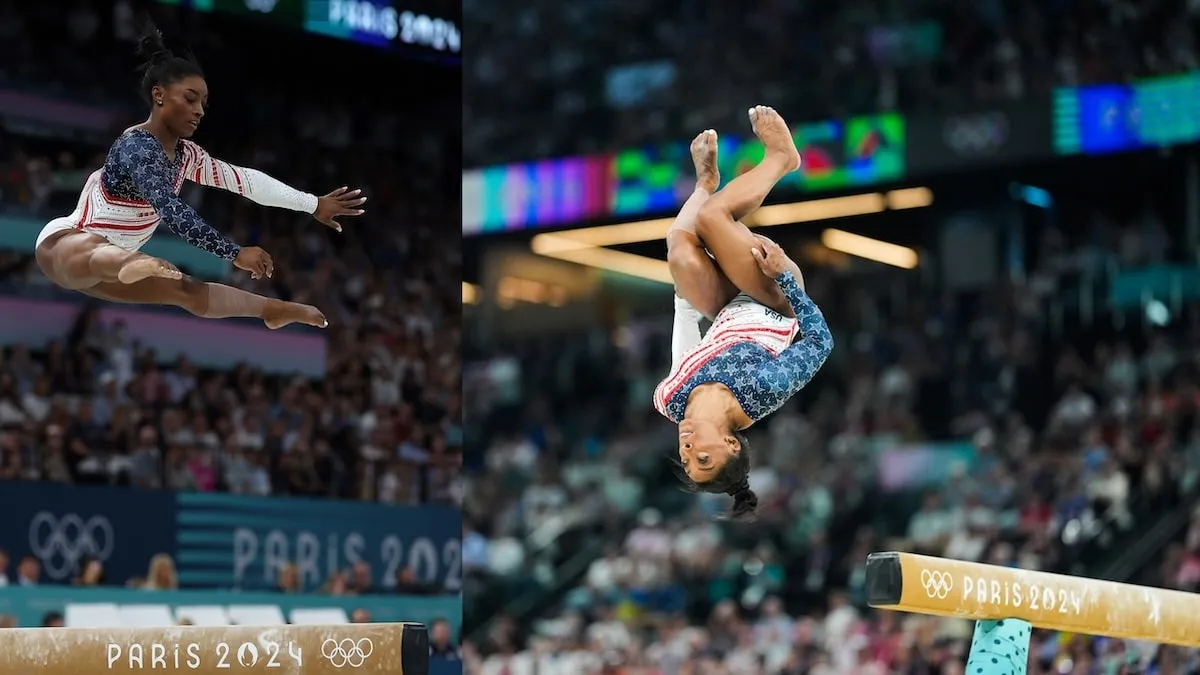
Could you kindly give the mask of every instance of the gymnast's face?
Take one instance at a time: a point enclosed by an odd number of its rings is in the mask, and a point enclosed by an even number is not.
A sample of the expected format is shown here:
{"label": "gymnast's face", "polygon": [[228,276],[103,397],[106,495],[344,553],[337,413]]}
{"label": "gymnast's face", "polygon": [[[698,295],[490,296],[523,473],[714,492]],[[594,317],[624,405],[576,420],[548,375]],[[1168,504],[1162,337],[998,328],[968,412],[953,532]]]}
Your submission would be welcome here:
{"label": "gymnast's face", "polygon": [[726,421],[719,423],[706,420],[688,418],[679,424],[679,449],[680,461],[687,476],[697,484],[707,483],[715,478],[729,461],[741,451],[740,441],[729,432]]}
{"label": "gymnast's face", "polygon": [[[208,91],[206,81],[201,76],[189,76],[162,86],[155,86],[152,91],[155,112],[161,117],[172,134],[182,138],[189,138],[194,134],[205,112],[208,102]],[[163,101],[160,106],[157,101]]]}

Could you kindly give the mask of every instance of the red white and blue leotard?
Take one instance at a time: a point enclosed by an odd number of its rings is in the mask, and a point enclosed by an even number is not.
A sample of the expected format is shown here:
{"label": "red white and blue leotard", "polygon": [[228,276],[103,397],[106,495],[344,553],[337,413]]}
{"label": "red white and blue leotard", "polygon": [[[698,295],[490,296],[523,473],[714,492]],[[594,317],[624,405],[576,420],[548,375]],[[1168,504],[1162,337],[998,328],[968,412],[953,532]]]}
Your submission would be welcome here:
{"label": "red white and blue leotard", "polygon": [[[776,279],[798,318],[791,320],[741,294],[719,313],[708,333],[700,342],[676,359],[671,372],[656,388],[654,402],[656,409],[675,423],[682,421],[690,394],[698,386],[709,383],[721,383],[728,387],[751,420],[757,422],[774,412],[810,381],[826,360],[833,348],[832,334],[819,308],[800,286],[792,273],[787,272]],[[798,327],[800,339],[792,344]]]}
{"label": "red white and blue leotard", "polygon": [[211,156],[196,143],[183,139],[178,142],[173,160],[169,158],[158,140],[145,129],[130,129],[120,136],[111,147],[102,168],[92,173],[86,181],[75,211],[69,216],[52,221],[43,232],[38,242],[56,231],[75,229],[103,236],[112,244],[128,250],[138,250],[149,240],[160,223],[192,245],[227,260],[235,260],[241,248],[204,221],[178,194],[185,180],[237,193],[259,204],[307,213],[315,213],[318,197],[297,190],[258,170],[235,166]]}

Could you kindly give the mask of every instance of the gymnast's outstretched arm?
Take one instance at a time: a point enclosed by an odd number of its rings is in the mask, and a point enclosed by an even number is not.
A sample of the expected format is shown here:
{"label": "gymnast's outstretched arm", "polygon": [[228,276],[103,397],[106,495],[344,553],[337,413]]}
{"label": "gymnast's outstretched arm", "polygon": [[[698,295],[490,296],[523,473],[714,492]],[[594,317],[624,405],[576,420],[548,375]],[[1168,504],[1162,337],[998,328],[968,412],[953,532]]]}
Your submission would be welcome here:
{"label": "gymnast's outstretched arm", "polygon": [[223,189],[243,196],[261,205],[286,209],[311,214],[317,212],[318,196],[294,188],[256,169],[237,166],[213,157],[198,144],[184,140],[181,147],[186,154],[185,178],[202,185]]}

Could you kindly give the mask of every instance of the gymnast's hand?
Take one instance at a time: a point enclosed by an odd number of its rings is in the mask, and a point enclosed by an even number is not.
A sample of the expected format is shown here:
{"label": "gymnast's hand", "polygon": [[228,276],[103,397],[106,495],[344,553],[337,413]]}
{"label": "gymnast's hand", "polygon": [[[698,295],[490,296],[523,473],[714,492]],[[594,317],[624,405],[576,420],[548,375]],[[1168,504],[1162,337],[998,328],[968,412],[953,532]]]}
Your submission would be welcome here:
{"label": "gymnast's hand", "polygon": [[797,265],[792,261],[778,244],[763,236],[756,236],[761,245],[752,248],[753,255],[761,271],[770,278],[774,279],[786,272],[798,269]]}
{"label": "gymnast's hand", "polygon": [[342,216],[358,216],[363,214],[364,210],[356,208],[366,202],[366,197],[360,197],[361,189],[351,190],[347,187],[341,187],[324,196],[319,197],[317,208],[313,215],[316,220],[339,232],[343,231],[342,226],[335,218]]}
{"label": "gymnast's hand", "polygon": [[242,270],[250,272],[253,280],[272,277],[274,266],[272,257],[259,247],[243,247],[233,262],[234,266]]}

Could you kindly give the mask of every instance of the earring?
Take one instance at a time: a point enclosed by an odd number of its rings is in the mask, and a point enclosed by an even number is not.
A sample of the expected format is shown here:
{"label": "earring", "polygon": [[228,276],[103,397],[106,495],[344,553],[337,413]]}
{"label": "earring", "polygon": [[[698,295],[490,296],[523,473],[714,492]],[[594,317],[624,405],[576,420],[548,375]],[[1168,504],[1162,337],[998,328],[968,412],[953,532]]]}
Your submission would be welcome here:
{"label": "earring", "polygon": [[164,104],[163,100],[157,100],[157,102],[156,102],[158,106],[163,106]]}

